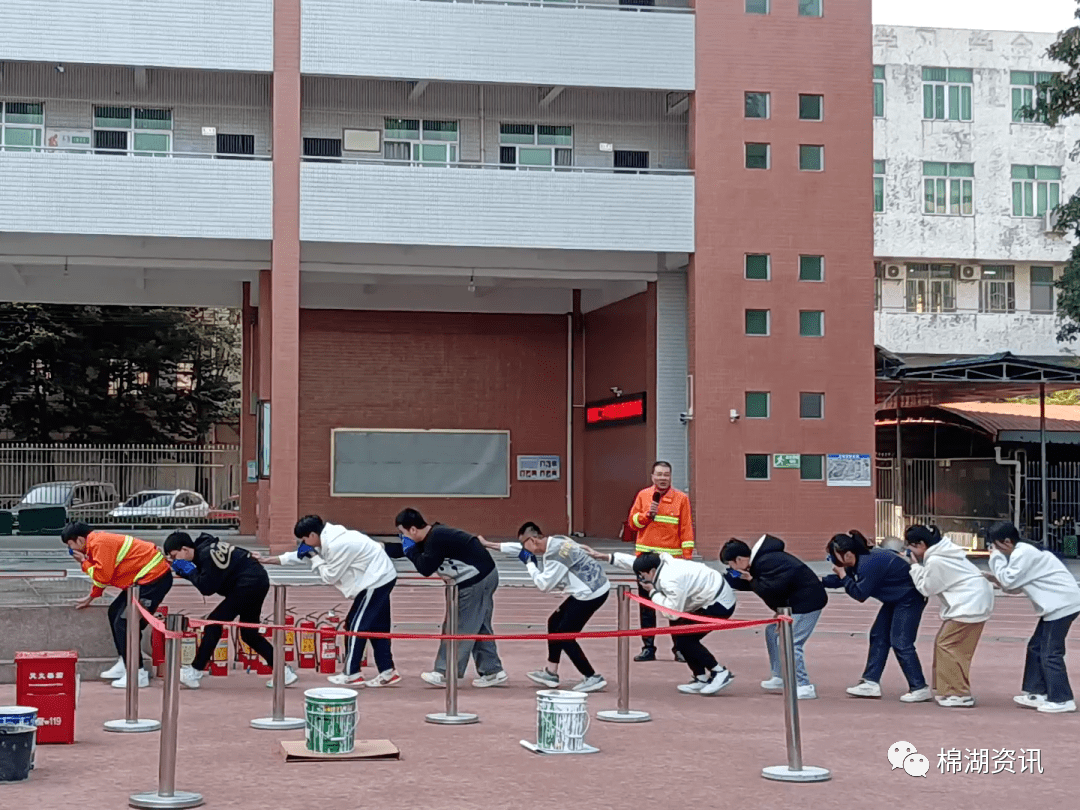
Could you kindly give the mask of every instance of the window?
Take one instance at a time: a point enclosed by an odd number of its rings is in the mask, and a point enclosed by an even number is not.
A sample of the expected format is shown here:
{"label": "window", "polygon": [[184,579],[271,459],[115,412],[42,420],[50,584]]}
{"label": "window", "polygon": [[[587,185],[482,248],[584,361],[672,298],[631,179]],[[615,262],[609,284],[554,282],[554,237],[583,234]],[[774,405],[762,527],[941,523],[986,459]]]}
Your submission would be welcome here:
{"label": "window", "polygon": [[824,393],[810,393],[804,392],[800,394],[800,419],[823,419],[824,399]]}
{"label": "window", "polygon": [[812,95],[800,94],[799,99],[799,118],[802,120],[808,120],[819,121],[823,119],[823,95]]}
{"label": "window", "polygon": [[745,278],[749,280],[769,280],[771,276],[770,256],[767,254],[748,254],[745,258]]}
{"label": "window", "polygon": [[770,394],[767,392],[746,392],[745,397],[745,405],[744,410],[746,418],[759,419],[767,419],[770,415]]}
{"label": "window", "polygon": [[798,5],[798,12],[799,16],[810,17],[819,17],[823,16],[823,0],[799,0]]}
{"label": "window", "polygon": [[458,158],[458,122],[386,118],[384,122],[383,143],[384,158],[388,160],[414,162],[426,166],[436,166],[456,163]]}
{"label": "window", "polygon": [[885,68],[881,65],[875,65],[873,68],[873,111],[874,117],[884,117],[885,97]]}
{"label": "window", "polygon": [[33,147],[41,147],[44,139],[44,105],[40,103],[14,102],[0,102],[0,143],[7,151],[31,151]]}
{"label": "window", "polygon": [[799,150],[799,168],[803,171],[823,171],[824,167],[824,157],[823,153],[824,147],[820,145],[800,145]]}
{"label": "window", "polygon": [[216,151],[218,155],[254,155],[254,135],[232,135],[219,133],[216,137]]}
{"label": "window", "polygon": [[1050,81],[1053,77],[1053,73],[1023,71],[1010,71],[1013,121],[1019,122],[1030,121],[1038,121],[1040,117],[1026,118],[1021,111],[1025,108],[1034,108],[1039,100],[1047,100],[1047,90],[1039,90],[1039,85]]}
{"label": "window", "polygon": [[799,256],[799,281],[814,281],[819,282],[824,280],[824,260],[823,256]]}
{"label": "window", "polygon": [[972,121],[972,69],[924,67],[922,71],[923,81],[924,119],[931,120]]}
{"label": "window", "polygon": [[749,309],[745,311],[745,331],[746,335],[755,336],[767,336],[769,333],[769,310],[751,310]]}
{"label": "window", "polygon": [[956,264],[908,264],[906,286],[906,311],[916,313],[935,313],[955,311],[957,268]]}
{"label": "window", "polygon": [[770,457],[766,454],[747,454],[745,457],[745,475],[748,480],[769,480],[770,476]]}
{"label": "window", "polygon": [[179,392],[184,392],[189,393],[193,391],[195,379],[194,363],[188,361],[177,363],[176,380],[175,389]]}
{"label": "window", "polygon": [[171,152],[173,123],[171,110],[122,107],[94,106],[94,147],[96,153],[113,154],[132,154],[144,156],[167,156]]}
{"label": "window", "polygon": [[980,312],[987,313],[1015,313],[1015,274],[1013,265],[1003,265],[999,266],[983,266],[980,284]]}
{"label": "window", "polygon": [[924,188],[924,214],[973,216],[973,164],[959,163],[923,162]]}
{"label": "window", "polygon": [[756,14],[768,14],[770,9],[770,0],[745,0],[745,9],[747,13]]}
{"label": "window", "polygon": [[1048,211],[1054,210],[1059,204],[1061,171],[1060,167],[1042,166],[1028,166],[1012,165],[1012,216],[1017,217],[1041,217]]}
{"label": "window", "polygon": [[824,313],[821,311],[800,311],[799,315],[800,331],[800,336],[807,337],[822,337],[824,330]]}
{"label": "window", "polygon": [[800,480],[820,481],[824,479],[824,457],[821,455],[800,455]]}
{"label": "window", "polygon": [[882,304],[882,291],[884,272],[884,263],[875,261],[874,284],[874,296],[875,294],[874,307],[875,311],[880,311]]}
{"label": "window", "polygon": [[613,167],[616,169],[616,173],[630,173],[635,174],[643,170],[648,170],[650,161],[650,154],[648,151],[614,150],[613,157]]}
{"label": "window", "polygon": [[745,167],[749,169],[768,169],[770,161],[770,148],[769,144],[754,143],[745,143]]}
{"label": "window", "polygon": [[885,160],[873,160],[873,184],[874,212],[879,213],[884,211],[885,171]]}
{"label": "window", "polygon": [[342,140],[333,138],[303,138],[303,153],[305,157],[314,158],[340,158],[342,154]]}
{"label": "window", "polygon": [[1030,310],[1034,313],[1053,313],[1055,309],[1054,292],[1054,272],[1053,267],[1045,266],[1031,266],[1030,271],[1031,276],[1030,287]]}
{"label": "window", "polygon": [[568,167],[573,165],[572,153],[573,139],[572,127],[524,124],[501,124],[500,129],[500,163],[506,166],[515,166],[524,168],[545,167]]}
{"label": "window", "polygon": [[744,117],[750,119],[768,119],[770,116],[770,94],[766,92],[746,92],[744,95]]}

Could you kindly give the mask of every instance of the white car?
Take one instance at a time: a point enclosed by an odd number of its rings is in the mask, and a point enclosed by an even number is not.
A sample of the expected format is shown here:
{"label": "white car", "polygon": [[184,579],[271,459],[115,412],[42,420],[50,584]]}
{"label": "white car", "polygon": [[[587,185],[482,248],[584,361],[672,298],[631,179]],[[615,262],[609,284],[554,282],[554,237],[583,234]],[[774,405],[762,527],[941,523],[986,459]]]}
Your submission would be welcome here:
{"label": "white car", "polygon": [[109,518],[204,518],[208,516],[210,507],[206,500],[196,492],[184,490],[148,490],[137,493],[109,513]]}

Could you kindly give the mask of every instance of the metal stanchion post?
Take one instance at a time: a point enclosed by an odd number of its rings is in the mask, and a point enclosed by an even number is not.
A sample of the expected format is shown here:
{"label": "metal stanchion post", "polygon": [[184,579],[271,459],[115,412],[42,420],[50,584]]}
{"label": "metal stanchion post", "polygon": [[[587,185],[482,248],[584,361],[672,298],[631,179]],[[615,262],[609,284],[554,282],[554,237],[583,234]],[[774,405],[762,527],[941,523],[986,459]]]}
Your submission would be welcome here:
{"label": "metal stanchion post", "polygon": [[[457,709],[458,685],[457,663],[458,651],[458,640],[451,639],[446,642],[446,712],[429,714],[424,718],[428,723],[448,725],[460,725],[478,723],[478,715],[469,713],[459,713]],[[458,589],[456,582],[448,581],[446,585],[446,609],[447,617],[446,626],[448,635],[457,635]]]}
{"label": "metal stanchion post", "polygon": [[139,587],[136,583],[128,587],[126,611],[126,713],[124,719],[105,721],[104,726],[105,731],[131,733],[155,731],[162,727],[158,720],[138,719],[139,707],[138,702],[141,623],[141,615],[138,609]]}
{"label": "metal stanchion post", "polygon": [[275,628],[272,635],[274,652],[272,679],[273,685],[273,695],[272,716],[255,719],[250,722],[251,727],[262,730],[279,729],[293,729],[304,728],[306,724],[305,719],[285,717],[285,670],[284,631],[282,627],[285,621],[286,599],[286,586],[274,583],[274,622]]}
{"label": "metal stanchion post", "polygon": [[[180,638],[167,638],[165,644],[165,669],[162,714],[162,734],[160,738],[158,787],[157,791],[134,794],[129,797],[129,805],[140,810],[151,810],[155,808],[194,808],[205,803],[201,794],[175,790],[179,696],[179,681],[181,642]],[[171,614],[166,617],[166,627],[171,632],[187,632],[187,617],[177,614]]]}
{"label": "metal stanchion post", "polygon": [[[801,732],[799,723],[796,672],[794,656],[794,638],[792,621],[785,620],[779,622],[779,644],[781,659],[781,671],[784,684],[785,730],[788,765],[765,767],[761,773],[764,778],[777,781],[800,782],[817,782],[829,780],[831,775],[827,769],[803,765],[801,747]],[[785,607],[777,610],[777,615],[787,619],[791,619],[791,608]]]}
{"label": "metal stanchion post", "polygon": [[[618,660],[618,707],[616,711],[601,711],[597,713],[597,720],[621,723],[637,723],[650,721],[652,716],[647,712],[630,710],[629,676],[630,670],[630,637],[621,635],[617,640]],[[630,629],[630,611],[629,586],[620,584],[617,588],[618,606],[618,629],[621,631]]]}

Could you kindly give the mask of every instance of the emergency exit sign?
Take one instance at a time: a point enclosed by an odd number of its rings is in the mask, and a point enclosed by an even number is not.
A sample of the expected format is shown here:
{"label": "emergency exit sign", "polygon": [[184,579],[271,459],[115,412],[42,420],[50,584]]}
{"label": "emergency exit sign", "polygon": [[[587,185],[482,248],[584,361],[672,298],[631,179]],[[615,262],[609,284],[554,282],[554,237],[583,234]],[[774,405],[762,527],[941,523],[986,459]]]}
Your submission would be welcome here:
{"label": "emergency exit sign", "polygon": [[800,454],[773,454],[773,465],[774,469],[800,469],[801,465],[801,458]]}

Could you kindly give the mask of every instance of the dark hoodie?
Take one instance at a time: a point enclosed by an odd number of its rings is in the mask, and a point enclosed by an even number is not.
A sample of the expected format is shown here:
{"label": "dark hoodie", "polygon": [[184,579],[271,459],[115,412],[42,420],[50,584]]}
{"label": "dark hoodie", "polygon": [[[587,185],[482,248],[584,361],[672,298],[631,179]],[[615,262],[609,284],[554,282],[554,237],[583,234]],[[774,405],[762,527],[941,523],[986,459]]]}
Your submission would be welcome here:
{"label": "dark hoodie", "polygon": [[218,594],[226,596],[239,587],[254,587],[269,586],[268,576],[263,566],[253,559],[247,550],[230,544],[204,532],[194,541],[195,551],[194,560],[197,570],[189,580],[204,595]]}
{"label": "dark hoodie", "polygon": [[907,561],[893,551],[875,547],[866,554],[856,555],[856,566],[847,569],[847,575],[842,581],[835,573],[822,578],[823,585],[828,588],[844,588],[851,597],[861,602],[873,597],[883,603],[892,603],[916,599],[926,600],[916,589],[910,574],[910,566]]}
{"label": "dark hoodie", "polygon": [[783,607],[789,607],[793,614],[807,614],[823,609],[828,601],[826,590],[813,570],[799,559],[785,551],[783,541],[771,535],[765,535],[752,547],[749,571],[752,578],[749,582],[743,579],[729,580],[735,589],[754,592],[773,610]]}

